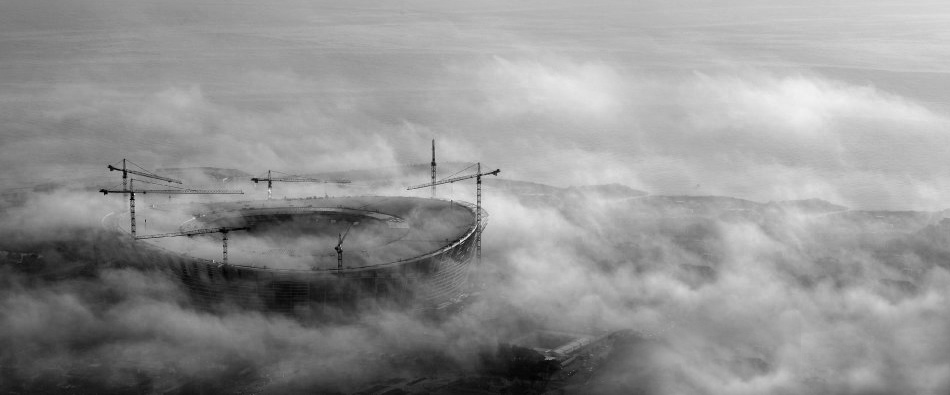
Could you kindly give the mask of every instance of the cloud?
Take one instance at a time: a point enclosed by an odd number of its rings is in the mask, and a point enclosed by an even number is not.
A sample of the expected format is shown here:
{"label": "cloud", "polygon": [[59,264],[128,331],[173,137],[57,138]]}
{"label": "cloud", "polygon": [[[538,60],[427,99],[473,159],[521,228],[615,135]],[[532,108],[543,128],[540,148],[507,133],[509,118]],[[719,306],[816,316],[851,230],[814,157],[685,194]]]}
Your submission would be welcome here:
{"label": "cloud", "polygon": [[[428,162],[430,138],[438,139],[439,163],[480,161],[508,177],[562,186],[616,182],[657,194],[728,195],[761,202],[818,197],[854,208],[938,210],[949,200],[947,111],[904,86],[916,86],[892,54],[927,54],[928,68],[939,66],[940,45],[887,43],[894,52],[880,59],[869,41],[904,34],[941,37],[940,25],[919,16],[893,25],[893,7],[833,6],[833,15],[865,21],[830,30],[842,18],[810,18],[829,8],[717,5],[715,13],[677,7],[537,6],[511,10],[502,5],[469,5],[473,13],[413,2],[406,5],[334,10],[303,3],[225,8],[213,4],[120,5],[85,0],[81,5],[4,3],[0,19],[9,38],[3,41],[0,150],[4,186],[30,186],[48,180],[114,185],[102,166],[125,156],[149,167],[230,166],[257,175],[268,169],[302,173]],[[3,275],[0,344],[11,350],[0,356],[18,380],[61,377],[60,367],[79,369],[114,388],[138,383],[140,373],[153,380],[208,377],[216,381],[244,368],[279,385],[339,389],[376,378],[370,371],[403,373],[382,357],[445,344],[453,364],[470,365],[473,346],[501,338],[517,325],[488,327],[483,319],[511,306],[515,316],[577,327],[635,328],[650,339],[642,357],[607,379],[643,378],[659,393],[944,393],[950,385],[945,341],[947,278],[940,239],[906,235],[883,238],[865,226],[797,213],[774,215],[767,224],[721,219],[656,218],[686,209],[596,198],[544,200],[495,192],[484,199],[492,215],[485,248],[499,287],[473,310],[438,324],[391,312],[367,315],[364,324],[309,327],[287,319],[243,310],[211,314],[192,309],[174,284],[133,271],[102,270],[91,276],[55,280],[12,272]],[[59,243],[79,239],[84,249],[103,214],[125,207],[124,199],[93,197],[90,191],[63,190],[38,194],[2,215],[6,248],[38,248],[56,267],[84,264]],[[473,201],[470,185],[440,188],[442,195]],[[857,75],[874,75],[877,66],[896,74],[864,84]],[[814,63],[856,68],[833,76]],[[208,254],[218,254],[217,242],[207,242]],[[744,23],[766,14],[770,23]]]}
{"label": "cloud", "polygon": [[[937,201],[925,202],[913,187],[906,186],[908,180],[925,183],[938,181],[946,173],[938,166],[947,138],[942,131],[948,123],[947,118],[907,99],[866,87],[854,86],[816,76],[793,75],[779,76],[752,72],[746,76],[719,76],[699,75],[684,86],[684,105],[689,121],[681,130],[681,135],[657,142],[663,150],[690,158],[687,162],[696,161],[723,173],[729,165],[760,185],[769,185],[773,188],[760,199],[777,195],[775,189],[790,190],[796,196],[814,193],[816,189],[793,191],[799,186],[823,185],[820,189],[833,189],[832,194],[815,195],[858,206],[891,207],[935,207]],[[884,205],[854,193],[854,184],[868,178],[876,190],[861,192],[866,196],[894,196]],[[723,177],[696,169],[702,174],[718,181]],[[789,178],[776,178],[774,174],[791,174]],[[735,184],[729,180],[715,184]],[[774,181],[768,182],[769,173]]]}
{"label": "cloud", "polygon": [[555,58],[551,60],[546,59],[536,60],[523,59],[511,60],[495,56],[490,64],[481,71],[480,79],[486,83],[487,104],[494,114],[502,116],[537,115],[549,116],[556,114],[567,117],[598,118],[611,117],[622,108],[621,98],[617,91],[622,80],[609,66],[596,62],[576,63]]}
{"label": "cloud", "polygon": [[[499,248],[492,253],[507,281],[498,289],[504,299],[561,325],[621,327],[634,328],[656,340],[651,348],[635,358],[669,375],[657,373],[646,379],[661,392],[741,393],[842,393],[913,392],[938,393],[950,383],[943,351],[948,345],[933,334],[946,329],[946,320],[933,313],[947,296],[942,284],[950,279],[945,269],[931,267],[924,276],[907,280],[905,272],[895,270],[889,254],[899,253],[894,241],[879,245],[858,240],[866,228],[860,223],[845,225],[833,219],[788,211],[760,222],[705,220],[701,217],[653,218],[628,208],[637,200],[607,202],[589,198],[558,208],[519,204],[494,196],[488,204],[494,218],[485,243]],[[646,367],[620,373],[635,376]],[[897,280],[914,288],[894,288]]]}
{"label": "cloud", "polygon": [[[494,191],[484,202],[492,217],[485,241],[486,257],[497,280],[483,303],[444,322],[428,322],[406,314],[387,312],[367,314],[359,324],[332,324],[310,327],[285,318],[247,311],[203,312],[192,309],[175,284],[134,271],[101,270],[96,276],[29,285],[28,277],[10,272],[3,296],[2,342],[19,346],[5,358],[21,368],[7,374],[19,383],[61,369],[81,371],[109,388],[138,385],[141,374],[155,381],[226,380],[235,371],[267,380],[269,388],[356,389],[362,384],[389,375],[416,375],[431,366],[405,366],[373,355],[430,352],[432,344],[449,344],[446,353],[453,366],[472,366],[479,345],[502,340],[519,329],[513,322],[486,328],[485,318],[504,314],[572,328],[634,328],[651,342],[636,369],[669,372],[645,377],[659,392],[753,393],[774,392],[939,392],[950,384],[945,368],[946,345],[935,338],[948,328],[939,310],[950,278],[933,258],[916,249],[902,249],[901,244],[865,242],[865,227],[791,212],[768,216],[765,223],[711,218],[663,218],[662,210],[633,199],[611,200],[594,195],[560,196],[548,202]],[[11,227],[40,240],[60,222],[77,228],[88,227],[98,212],[125,205],[123,200],[78,199],[64,191],[31,199],[25,207],[11,211]],[[213,132],[221,117],[212,113],[238,113],[209,99],[198,89],[181,89],[158,93],[143,100],[163,117],[146,119],[160,131],[164,122],[187,124],[193,115],[212,123],[195,122],[197,130]],[[789,163],[775,163],[746,176],[758,180],[782,174],[795,182],[787,191],[768,183],[780,196],[841,191]],[[681,161],[672,173],[694,177],[713,156],[694,147],[697,161]],[[888,254],[901,254],[924,273],[910,277],[895,266]],[[573,148],[573,164],[582,169],[600,163],[586,149]],[[662,148],[690,149],[668,144],[665,138],[643,135],[649,152],[662,152]],[[769,155],[780,143],[751,141],[759,154]],[[410,122],[398,127],[410,136],[429,133]],[[672,153],[645,159],[677,164]],[[607,162],[603,171],[626,172],[621,164]],[[446,144],[464,146],[468,140],[455,134]],[[706,132],[737,127],[730,121],[723,121]],[[807,138],[773,131],[775,140]],[[699,131],[673,128],[682,137]],[[765,160],[740,156],[751,165]],[[470,189],[455,194],[470,200]],[[84,371],[82,366],[99,366],[101,370]],[[368,363],[374,369],[353,370]],[[46,331],[40,328],[77,328]]]}
{"label": "cloud", "polygon": [[[101,270],[96,277],[39,284],[5,267],[5,289],[0,295],[0,341],[6,344],[1,363],[12,368],[3,371],[4,388],[63,388],[71,383],[84,388],[159,390],[193,384],[226,390],[258,385],[276,391],[286,386],[315,390],[354,391],[373,381],[394,376],[428,374],[436,371],[418,366],[387,358],[414,353],[471,364],[480,344],[474,341],[487,335],[465,327],[471,318],[459,317],[441,324],[423,321],[401,313],[382,312],[366,314],[362,323],[305,326],[291,318],[248,311],[202,312],[190,308],[183,289],[163,277],[132,270]],[[448,349],[433,349],[437,344]]]}
{"label": "cloud", "polygon": [[[91,169],[124,156],[155,167],[206,165],[240,168],[255,175],[270,168],[296,173],[358,168],[369,162],[383,166],[428,161],[427,142],[432,136],[440,140],[440,161],[479,161],[499,167],[512,176],[559,185],[618,182],[659,193],[724,194],[764,201],[816,196],[856,207],[937,208],[947,197],[940,193],[947,154],[946,113],[873,85],[842,81],[787,61],[766,67],[730,52],[713,51],[712,67],[686,62],[682,68],[654,68],[680,58],[657,48],[639,48],[638,56],[557,48],[528,30],[481,27],[477,38],[464,35],[432,47],[419,42],[412,57],[358,52],[341,55],[322,47],[304,56],[290,49],[335,32],[347,43],[380,33],[372,16],[346,27],[321,20],[313,31],[273,25],[283,16],[269,12],[261,17],[262,28],[246,34],[267,43],[249,45],[233,36],[233,21],[196,30],[169,30],[170,35],[132,36],[153,44],[159,54],[183,53],[186,69],[153,64],[155,53],[128,58],[120,77],[141,83],[112,82],[88,74],[4,93],[12,111],[4,115],[3,165],[11,170],[7,184],[25,183],[41,174],[61,175],[63,168]],[[472,21],[446,12],[445,23],[461,33],[472,28]],[[701,51],[704,44],[677,42],[667,48]],[[503,51],[493,45],[500,37],[514,42]],[[105,38],[91,35],[82,41],[93,46]],[[221,11],[206,5],[200,9],[215,17]],[[284,16],[294,23],[308,12]],[[56,62],[39,65],[62,72]],[[418,32],[426,32],[433,24],[422,24]],[[413,33],[414,23],[399,24]],[[268,56],[253,56],[270,47]],[[388,58],[385,66],[373,57]]]}

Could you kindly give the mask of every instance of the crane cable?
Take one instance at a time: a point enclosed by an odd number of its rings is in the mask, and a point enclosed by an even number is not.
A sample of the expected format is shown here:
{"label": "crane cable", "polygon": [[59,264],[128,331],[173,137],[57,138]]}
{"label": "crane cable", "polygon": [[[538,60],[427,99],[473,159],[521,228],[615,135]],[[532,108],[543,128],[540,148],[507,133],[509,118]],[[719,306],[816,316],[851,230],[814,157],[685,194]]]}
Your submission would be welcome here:
{"label": "crane cable", "polygon": [[[126,159],[124,159],[125,162],[134,166],[144,172],[154,176],[159,176],[159,175],[151,171],[146,169],[140,165],[130,160]],[[123,161],[121,160],[115,162],[111,165],[118,168],[118,164],[119,164]]]}
{"label": "crane cable", "polygon": [[467,167],[449,176],[445,177],[443,177],[443,180],[454,177],[455,176],[477,165],[477,163],[473,163]]}

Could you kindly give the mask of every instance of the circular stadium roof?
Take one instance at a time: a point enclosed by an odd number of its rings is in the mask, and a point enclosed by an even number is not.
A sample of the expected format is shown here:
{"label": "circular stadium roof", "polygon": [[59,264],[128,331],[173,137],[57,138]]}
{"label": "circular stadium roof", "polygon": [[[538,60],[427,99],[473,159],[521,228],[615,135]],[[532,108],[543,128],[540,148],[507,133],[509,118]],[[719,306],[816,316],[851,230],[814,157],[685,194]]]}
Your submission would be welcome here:
{"label": "circular stadium roof", "polygon": [[[343,265],[345,269],[371,268],[417,259],[441,252],[462,242],[475,231],[475,208],[469,203],[436,199],[368,196],[290,199],[149,206],[139,210],[138,235],[183,232],[201,229],[228,228],[248,228],[228,232],[229,264],[281,270],[335,270],[338,264],[336,247],[342,237]],[[197,236],[157,238],[141,240],[157,247],[202,259],[220,260],[222,256],[222,235],[216,232]],[[177,228],[166,225],[161,229],[154,225],[143,231],[142,218],[153,218],[153,225],[157,217],[164,224],[178,224]],[[128,227],[128,216],[116,223],[121,227]]]}

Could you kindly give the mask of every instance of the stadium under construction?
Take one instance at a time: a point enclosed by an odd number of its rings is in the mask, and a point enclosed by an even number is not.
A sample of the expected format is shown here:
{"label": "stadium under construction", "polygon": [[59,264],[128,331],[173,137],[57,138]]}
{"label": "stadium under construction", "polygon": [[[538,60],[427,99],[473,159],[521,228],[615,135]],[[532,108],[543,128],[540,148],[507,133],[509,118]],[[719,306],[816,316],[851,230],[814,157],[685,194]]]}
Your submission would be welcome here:
{"label": "stadium under construction", "polygon": [[[185,238],[150,238],[136,241],[128,252],[137,256],[125,260],[147,263],[148,268],[168,273],[178,278],[201,303],[231,302],[242,306],[289,312],[305,307],[350,306],[356,303],[409,304],[422,308],[436,308],[452,303],[463,296],[473,258],[477,231],[475,207],[465,202],[409,197],[346,197],[268,200],[190,205],[204,209],[181,221],[182,233],[198,228],[247,227],[245,232],[230,231],[230,259],[225,265],[220,258],[221,235],[216,232]],[[129,212],[111,214],[104,223],[110,227],[129,233]],[[148,209],[154,214],[169,215],[186,211],[186,207],[156,207]],[[339,253],[335,249],[340,234],[346,232],[346,240]]]}
{"label": "stadium under construction", "polygon": [[[172,193],[231,193],[227,191],[202,191],[190,189],[136,189],[131,181],[120,190],[99,190],[105,194],[116,193],[129,195],[129,210],[110,214],[103,218],[103,226],[131,236],[130,248],[122,248],[120,260],[168,274],[180,280],[199,304],[207,306],[230,304],[240,307],[305,315],[370,306],[402,306],[420,310],[443,309],[457,304],[467,296],[469,276],[475,261],[480,260],[480,237],[488,216],[481,208],[481,177],[499,172],[480,173],[480,165],[475,175],[434,181],[411,189],[474,178],[477,182],[477,203],[428,198],[393,196],[313,197],[291,199],[270,199],[270,184],[267,200],[153,204],[139,207],[136,220],[135,195]],[[126,171],[124,160],[122,168],[109,166],[110,170],[122,170],[124,178],[130,173],[167,182],[180,181],[146,172]],[[135,224],[152,217],[152,232],[137,232]],[[295,181],[308,180],[303,178],[285,179]],[[269,178],[252,180],[277,181]]]}

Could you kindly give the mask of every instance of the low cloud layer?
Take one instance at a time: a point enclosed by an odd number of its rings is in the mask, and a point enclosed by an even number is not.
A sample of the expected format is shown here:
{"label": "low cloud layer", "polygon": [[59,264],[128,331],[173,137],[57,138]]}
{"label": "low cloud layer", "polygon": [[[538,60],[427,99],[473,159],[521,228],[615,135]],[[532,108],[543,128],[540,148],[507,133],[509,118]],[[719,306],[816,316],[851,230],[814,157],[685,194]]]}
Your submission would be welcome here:
{"label": "low cloud layer", "polygon": [[630,363],[629,370],[615,369],[617,375],[593,386],[626,392],[632,387],[610,386],[651,370],[648,378],[631,379],[628,385],[650,387],[660,393],[941,393],[950,383],[945,354],[947,346],[939,334],[948,330],[941,306],[948,296],[944,289],[950,278],[941,257],[946,249],[930,242],[946,239],[946,224],[924,223],[882,234],[868,229],[877,220],[872,214],[852,223],[834,216],[779,210],[752,221],[699,216],[667,217],[636,210],[642,199],[608,202],[585,199],[563,208],[521,206],[497,197],[491,205],[496,219],[485,242],[498,248],[491,256],[505,263],[496,268],[511,282],[499,290],[505,298],[554,322],[584,325],[635,328],[659,344],[636,358],[647,358],[649,368]]}
{"label": "low cloud layer", "polygon": [[[420,0],[387,5],[369,1],[342,7],[310,2],[226,6],[204,2],[143,3],[84,0],[77,3],[12,1],[0,4],[0,162],[4,201],[19,201],[2,214],[5,251],[36,250],[52,263],[72,270],[93,262],[102,216],[126,206],[124,198],[94,194],[93,190],[120,182],[104,165],[126,157],[151,169],[196,166],[234,168],[256,176],[272,170],[304,174],[429,162],[429,139],[437,138],[439,163],[480,161],[508,178],[558,186],[617,183],[659,195],[722,195],[763,202],[817,198],[856,209],[927,210],[926,219],[904,226],[871,215],[853,221],[838,214],[762,207],[708,212],[683,202],[587,195],[533,197],[489,187],[485,201],[492,220],[485,239],[487,268],[498,284],[481,303],[443,323],[382,311],[355,324],[308,327],[286,318],[241,311],[210,314],[192,309],[175,284],[132,270],[101,267],[74,278],[4,267],[0,322],[2,376],[26,384],[62,376],[62,369],[80,372],[109,388],[163,388],[191,377],[221,381],[233,376],[265,378],[270,392],[305,388],[350,390],[385,375],[414,375],[434,367],[390,359],[438,344],[452,369],[470,367],[479,346],[506,338],[518,323],[485,326],[485,317],[510,316],[578,328],[633,328],[647,338],[642,357],[614,365],[587,390],[610,393],[636,387],[657,393],[944,393],[950,386],[946,341],[946,240],[939,213],[950,199],[948,116],[946,93],[943,5],[923,2],[781,4],[739,1],[713,5],[605,2],[445,5]],[[330,194],[397,193],[403,186],[353,189],[330,189]],[[71,186],[21,199],[22,191],[48,181]],[[443,196],[473,201],[468,185],[440,186]],[[282,187],[276,194],[324,195],[326,187]],[[445,164],[438,171],[448,176],[462,167]],[[372,360],[374,369],[355,369]]]}
{"label": "low cloud layer", "polygon": [[[186,385],[209,389],[259,388],[270,393],[289,391],[355,391],[381,379],[477,371],[485,347],[515,339],[531,327],[588,331],[633,329],[643,345],[627,350],[574,391],[616,393],[638,390],[648,393],[944,393],[950,386],[946,342],[940,337],[949,329],[943,307],[948,297],[947,226],[937,213],[870,213],[839,211],[840,207],[799,204],[768,205],[738,200],[655,196],[629,197],[565,189],[546,194],[506,192],[504,187],[489,183],[485,201],[492,218],[485,236],[485,266],[480,268],[488,287],[477,302],[457,314],[435,320],[400,311],[370,311],[347,323],[303,324],[289,317],[242,310],[208,312],[194,308],[175,280],[132,269],[109,268],[108,249],[124,247],[97,226],[72,225],[70,236],[4,245],[5,250],[29,248],[43,256],[41,267],[6,263],[0,305],[0,341],[5,345],[2,360],[7,388],[52,389],[70,385],[117,390],[162,390]],[[43,223],[19,222],[21,227],[44,229]],[[461,198],[470,192],[459,191],[447,197]]]}

